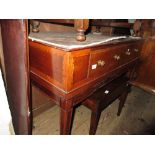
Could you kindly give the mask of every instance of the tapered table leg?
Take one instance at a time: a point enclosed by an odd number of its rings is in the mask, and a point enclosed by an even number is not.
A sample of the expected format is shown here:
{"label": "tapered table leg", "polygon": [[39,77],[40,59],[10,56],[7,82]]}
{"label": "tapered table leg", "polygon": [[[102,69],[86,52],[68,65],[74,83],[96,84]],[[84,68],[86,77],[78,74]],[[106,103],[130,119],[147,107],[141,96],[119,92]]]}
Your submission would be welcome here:
{"label": "tapered table leg", "polygon": [[69,135],[71,131],[71,126],[72,118],[72,114],[73,110],[72,109],[69,111],[65,110],[61,108],[60,121],[60,134],[63,135]]}
{"label": "tapered table leg", "polygon": [[125,91],[120,97],[119,99],[120,101],[118,109],[117,116],[120,116],[121,112],[127,98],[129,91]]}
{"label": "tapered table leg", "polygon": [[89,134],[91,135],[95,135],[97,128],[100,117],[101,113],[101,111],[96,111],[98,112],[92,112],[91,117],[90,127]]}
{"label": "tapered table leg", "polygon": [[60,134],[63,135],[69,135],[71,133],[72,119],[73,111],[72,102],[70,101],[68,102],[67,100],[66,102],[62,102],[60,106],[61,110],[60,108]]}

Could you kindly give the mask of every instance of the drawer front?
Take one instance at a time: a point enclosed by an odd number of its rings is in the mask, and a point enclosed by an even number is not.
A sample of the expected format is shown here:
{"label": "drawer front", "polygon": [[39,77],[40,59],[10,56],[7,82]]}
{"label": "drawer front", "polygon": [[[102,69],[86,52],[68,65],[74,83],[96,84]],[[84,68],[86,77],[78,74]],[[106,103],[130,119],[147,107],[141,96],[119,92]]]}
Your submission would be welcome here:
{"label": "drawer front", "polygon": [[121,65],[123,65],[130,62],[131,61],[140,56],[140,51],[141,49],[140,44],[132,43],[134,44],[128,45],[123,49],[125,50],[122,50],[121,55]]}
{"label": "drawer front", "polygon": [[108,72],[108,71],[111,67],[112,65],[113,67],[114,63],[112,60],[110,54],[109,56],[110,51],[104,51],[98,50],[100,51],[96,51],[92,53],[91,54],[90,63],[90,67],[89,76],[91,77],[95,77],[100,75],[106,72]]}
{"label": "drawer front", "polygon": [[140,43],[136,43],[138,44],[133,44],[132,52],[134,53],[135,57],[139,57],[140,56],[140,52],[142,47],[142,44]]}
{"label": "drawer front", "polygon": [[90,60],[89,77],[94,78],[96,78],[114,70],[121,66],[122,66],[133,60],[137,57],[139,56],[140,47],[139,44],[130,43],[130,44],[121,45],[121,46],[112,47],[109,49],[102,49],[94,51],[92,51]]}

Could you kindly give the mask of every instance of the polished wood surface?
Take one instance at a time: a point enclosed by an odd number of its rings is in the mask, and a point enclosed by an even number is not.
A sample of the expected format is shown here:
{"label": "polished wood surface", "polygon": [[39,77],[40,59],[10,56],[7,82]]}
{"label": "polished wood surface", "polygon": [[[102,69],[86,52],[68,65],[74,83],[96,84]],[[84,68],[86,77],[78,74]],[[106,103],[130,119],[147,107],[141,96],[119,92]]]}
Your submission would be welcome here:
{"label": "polished wood surface", "polygon": [[97,90],[119,76],[130,71],[137,63],[139,59],[142,41],[141,40],[127,39],[127,40],[116,42],[109,44],[95,47],[66,51],[63,49],[57,48],[53,46],[49,46],[44,44],[29,40],[30,60],[31,81],[39,88],[47,94],[54,102],[60,106],[60,128],[61,134],[70,134],[72,118],[73,109],[75,105],[83,101]]}
{"label": "polished wood surface", "polygon": [[29,100],[30,102],[29,70],[29,56],[28,43],[27,20],[1,20],[1,30],[3,46],[4,61],[5,65],[6,79],[6,90],[9,104],[11,112],[14,129],[16,134],[31,134],[31,130],[32,124],[30,117],[30,113],[31,107]]}

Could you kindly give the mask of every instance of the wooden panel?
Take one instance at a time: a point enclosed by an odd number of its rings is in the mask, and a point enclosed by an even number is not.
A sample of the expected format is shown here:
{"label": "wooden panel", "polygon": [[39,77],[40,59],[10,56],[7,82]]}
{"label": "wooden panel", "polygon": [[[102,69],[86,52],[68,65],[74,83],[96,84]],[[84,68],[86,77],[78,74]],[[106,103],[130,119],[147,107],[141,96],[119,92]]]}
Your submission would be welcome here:
{"label": "wooden panel", "polygon": [[[94,77],[93,78],[103,75],[101,74],[105,74],[114,70],[122,65],[124,65],[131,61],[139,56],[140,52],[140,48],[139,44],[135,43],[128,43],[130,44],[126,44],[118,46],[117,45],[110,48],[106,48],[92,51],[91,55],[90,66],[90,77]],[[100,64],[100,62],[101,61],[105,64]],[[96,68],[95,66],[96,64]]]}
{"label": "wooden panel", "polygon": [[137,79],[134,81],[133,82],[134,85],[139,87],[145,90],[150,92],[155,93],[155,39],[153,38],[148,38],[150,39],[146,39],[146,42],[145,40],[144,44],[141,54],[141,63],[139,67],[138,72]]}
{"label": "wooden panel", "polygon": [[15,133],[18,134],[31,134],[31,126],[30,111],[29,94],[30,96],[29,89],[29,55],[27,37],[27,20],[2,20],[1,23],[1,28],[3,45],[4,59],[6,75],[6,77],[7,89],[6,87],[8,98],[9,104],[11,111]]}
{"label": "wooden panel", "polygon": [[74,66],[73,81],[73,85],[74,84],[83,80],[87,78],[88,71],[89,61],[89,55],[83,55],[85,56],[80,56],[75,58],[74,56],[73,60]]}
{"label": "wooden panel", "polygon": [[3,78],[4,80],[5,86],[6,84],[6,76],[5,69],[4,58],[3,49],[2,42],[1,29],[1,24],[0,26],[0,66],[2,73]]}
{"label": "wooden panel", "polygon": [[64,87],[64,82],[63,75],[65,65],[64,62],[65,62],[64,59],[65,52],[59,50],[48,46],[30,41],[29,40],[30,58],[31,71],[37,74],[40,74],[40,76],[44,76],[45,79],[47,79],[53,83],[54,85],[59,86],[62,88]]}
{"label": "wooden panel", "polygon": [[[56,49],[52,47],[38,43],[30,41],[29,43],[30,45],[30,56],[31,70],[34,74],[32,75],[39,75],[44,81],[48,80],[50,84],[53,84],[59,88],[63,89],[66,93],[78,88],[95,79],[105,75],[110,72],[117,69],[119,67],[128,63],[133,59],[137,57],[136,52],[133,52],[133,54],[127,55],[126,53],[128,49],[129,48],[133,48],[134,42],[127,42],[119,44],[114,44],[110,46],[104,46],[92,48],[85,49],[81,49],[74,51],[66,52],[62,50]],[[105,64],[102,66],[98,64],[98,61],[104,61]],[[95,63],[96,65],[96,69],[92,69],[92,68]],[[119,59],[115,58],[115,56],[120,57]],[[137,45],[137,43],[134,44]]]}
{"label": "wooden panel", "polygon": [[70,92],[70,91],[79,87],[85,83],[89,80],[88,77],[89,65],[90,49],[82,49],[74,51],[70,52],[66,52],[68,53],[68,61],[67,65],[68,64],[66,68],[66,72],[67,78],[66,80],[67,84],[67,91]]}
{"label": "wooden panel", "polygon": [[122,65],[130,61],[131,61],[136,58],[140,56],[140,51],[141,49],[139,45],[142,45],[138,43],[132,43],[130,44],[123,47],[125,48],[122,48],[121,57],[121,63]]}
{"label": "wooden panel", "polygon": [[[102,50],[97,50],[92,52],[91,54],[90,67],[89,76],[94,78],[100,76],[109,70],[112,64],[113,66],[114,62],[111,58],[110,53],[111,51],[104,49],[100,49]],[[104,63],[106,63],[102,65],[104,66],[99,65],[98,62],[101,61]]]}

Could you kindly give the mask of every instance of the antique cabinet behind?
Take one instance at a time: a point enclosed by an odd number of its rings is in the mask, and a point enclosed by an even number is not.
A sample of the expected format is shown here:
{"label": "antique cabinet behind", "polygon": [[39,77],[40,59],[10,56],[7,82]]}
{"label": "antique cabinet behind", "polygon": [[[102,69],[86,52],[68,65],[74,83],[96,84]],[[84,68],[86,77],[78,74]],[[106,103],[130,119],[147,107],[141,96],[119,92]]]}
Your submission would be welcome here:
{"label": "antique cabinet behind", "polygon": [[144,90],[153,94],[155,94],[155,71],[154,67],[155,63],[154,59],[155,57],[155,20],[153,19],[142,19],[141,22],[141,29],[140,33],[141,37],[143,37],[145,41],[141,52],[141,62],[138,67],[137,72],[137,79],[133,81],[132,80],[132,84],[140,88],[144,89]]}
{"label": "antique cabinet behind", "polygon": [[20,135],[23,134],[31,134],[32,128],[31,115],[30,94],[30,90],[29,69],[29,60],[28,39],[28,32],[27,28],[28,24],[27,20],[13,20],[9,19],[11,20],[0,20],[3,47],[4,61],[6,85],[6,90],[9,104],[12,116],[12,117],[15,133]]}

